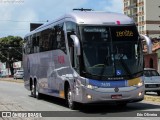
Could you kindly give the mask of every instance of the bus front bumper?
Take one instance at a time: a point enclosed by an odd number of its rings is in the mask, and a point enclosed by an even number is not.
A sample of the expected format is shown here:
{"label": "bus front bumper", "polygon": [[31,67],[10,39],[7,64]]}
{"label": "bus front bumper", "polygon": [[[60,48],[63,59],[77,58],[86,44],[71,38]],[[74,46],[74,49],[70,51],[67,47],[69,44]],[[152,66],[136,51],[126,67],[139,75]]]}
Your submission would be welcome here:
{"label": "bus front bumper", "polygon": [[82,88],[81,86],[82,93],[80,99],[81,97],[81,103],[97,103],[101,102],[99,103],[106,102],[125,102],[127,103],[136,102],[140,101],[144,99],[144,86],[138,87],[131,87],[125,88],[127,87],[121,88],[120,89],[119,87],[117,92],[115,89],[118,89],[116,88],[103,88],[93,89],[89,89],[83,86]]}

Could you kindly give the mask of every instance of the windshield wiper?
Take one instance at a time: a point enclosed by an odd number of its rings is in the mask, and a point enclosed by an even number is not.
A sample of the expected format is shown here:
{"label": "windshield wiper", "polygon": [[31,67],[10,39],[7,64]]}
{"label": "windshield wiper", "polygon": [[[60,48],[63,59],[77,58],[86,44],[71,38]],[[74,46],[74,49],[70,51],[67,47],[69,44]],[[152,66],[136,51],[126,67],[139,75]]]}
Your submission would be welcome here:
{"label": "windshield wiper", "polygon": [[143,76],[143,71],[144,73],[143,69],[142,71],[137,72],[133,74],[133,76],[137,76],[138,77]]}
{"label": "windshield wiper", "polygon": [[92,74],[86,71],[83,71],[83,73],[88,75],[91,76],[102,77],[99,75]]}
{"label": "windshield wiper", "polygon": [[112,76],[103,76],[103,74],[98,75],[94,74],[92,74],[88,72],[84,71],[86,72],[83,71],[83,73],[87,75],[87,77],[91,77],[91,79],[103,80],[107,80],[103,78],[107,78],[108,81],[108,77],[114,77]]}

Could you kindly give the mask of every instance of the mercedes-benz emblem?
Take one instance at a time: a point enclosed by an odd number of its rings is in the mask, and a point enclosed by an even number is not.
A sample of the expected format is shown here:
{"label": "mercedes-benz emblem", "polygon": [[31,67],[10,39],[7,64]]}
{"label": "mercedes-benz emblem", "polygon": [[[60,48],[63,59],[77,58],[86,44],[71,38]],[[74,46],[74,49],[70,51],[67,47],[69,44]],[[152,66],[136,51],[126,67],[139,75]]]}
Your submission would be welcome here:
{"label": "mercedes-benz emblem", "polygon": [[120,91],[119,90],[119,88],[117,87],[113,90],[116,92]]}

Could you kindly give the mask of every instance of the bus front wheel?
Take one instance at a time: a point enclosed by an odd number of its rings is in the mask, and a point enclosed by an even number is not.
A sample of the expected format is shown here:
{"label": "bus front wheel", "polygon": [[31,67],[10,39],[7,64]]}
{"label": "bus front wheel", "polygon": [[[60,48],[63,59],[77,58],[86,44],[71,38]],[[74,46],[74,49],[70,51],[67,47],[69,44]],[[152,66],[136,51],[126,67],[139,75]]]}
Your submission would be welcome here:
{"label": "bus front wheel", "polygon": [[76,109],[76,103],[74,102],[72,97],[74,96],[72,96],[73,94],[70,88],[68,86],[66,97],[67,103],[69,108],[73,110]]}

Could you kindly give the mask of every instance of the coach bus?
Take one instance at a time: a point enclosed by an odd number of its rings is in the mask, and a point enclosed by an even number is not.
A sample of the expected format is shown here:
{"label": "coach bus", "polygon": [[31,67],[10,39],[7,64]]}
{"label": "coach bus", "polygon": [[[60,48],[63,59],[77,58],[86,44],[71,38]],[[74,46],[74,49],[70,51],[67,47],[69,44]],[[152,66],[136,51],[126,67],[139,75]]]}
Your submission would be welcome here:
{"label": "coach bus", "polygon": [[49,22],[41,26],[27,34],[24,39],[23,59],[24,73],[24,82],[27,89],[31,91],[31,96],[39,98],[44,94],[62,98],[66,100],[69,108],[75,109],[78,103],[89,104],[113,102],[114,103],[121,106],[126,106],[127,103],[136,102],[140,101],[144,99],[144,85],[142,76],[144,64],[142,46],[142,38],[138,32],[134,21],[130,18],[122,14],[105,12],[87,11],[74,11],[51,22]]}

